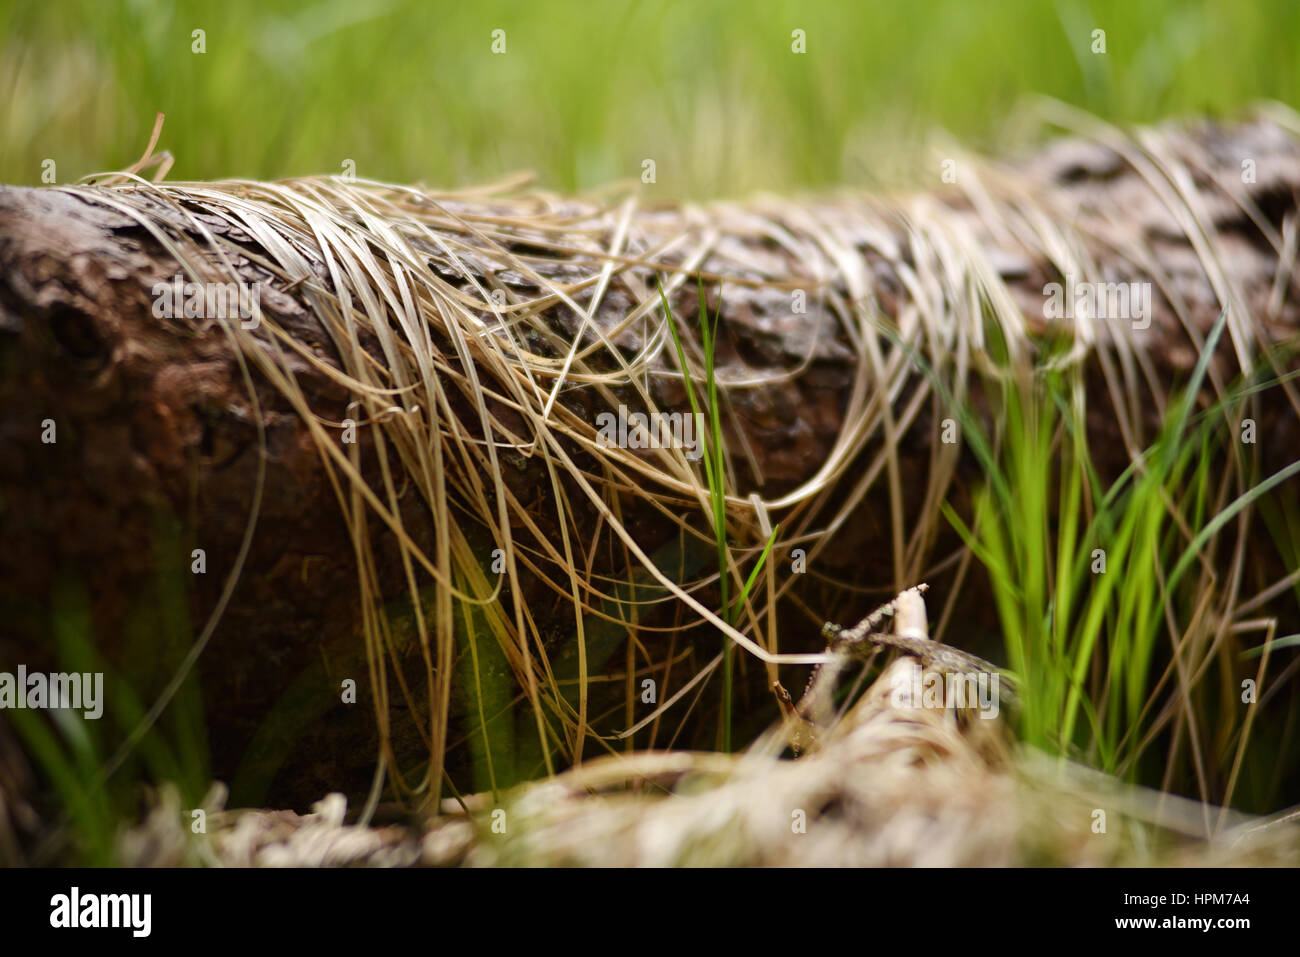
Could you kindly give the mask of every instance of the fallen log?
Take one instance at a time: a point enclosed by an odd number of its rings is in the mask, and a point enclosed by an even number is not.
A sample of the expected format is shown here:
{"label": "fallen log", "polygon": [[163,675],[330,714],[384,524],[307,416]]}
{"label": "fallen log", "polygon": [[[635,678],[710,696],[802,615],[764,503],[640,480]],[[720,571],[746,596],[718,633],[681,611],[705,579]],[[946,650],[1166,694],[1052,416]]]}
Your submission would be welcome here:
{"label": "fallen log", "polygon": [[[543,773],[608,749],[668,743],[673,724],[638,698],[650,678],[662,702],[717,665],[718,630],[750,653],[748,689],[765,687],[782,669],[816,661],[818,618],[849,618],[868,602],[844,583],[890,595],[925,577],[939,595],[958,594],[957,542],[937,514],[939,501],[964,502],[979,472],[942,433],[958,402],[989,423],[998,415],[982,382],[1019,361],[1085,369],[1091,443],[1103,468],[1116,475],[1157,434],[1170,391],[1189,374],[1218,315],[1228,320],[1207,384],[1207,399],[1267,362],[1283,373],[1300,323],[1295,255],[1300,152],[1290,117],[1224,127],[1206,125],[1068,139],[1006,166],[962,160],[955,185],[929,197],[762,200],[697,207],[577,200],[508,188],[444,193],[329,177],[270,183],[148,183],[117,174],[80,187],[0,189],[0,475],[5,547],[0,558],[1,661],[56,668],[62,629],[77,627],[142,704],[167,704],[197,667],[213,775],[232,782],[233,802],[303,807],[327,791],[365,794],[379,753],[397,795],[440,797],[445,781],[482,790]],[[778,522],[776,555],[735,628],[721,619],[710,502],[689,440],[636,449],[634,415],[692,411],[657,285],[673,304],[696,382],[702,377],[697,276],[715,312],[733,595]],[[1293,459],[1300,432],[1296,391],[1289,381],[1261,396],[1257,417],[1266,471]],[[985,602],[969,600],[941,616],[997,627]],[[755,730],[778,714],[761,692],[741,701]],[[673,635],[705,621],[708,647]]]}

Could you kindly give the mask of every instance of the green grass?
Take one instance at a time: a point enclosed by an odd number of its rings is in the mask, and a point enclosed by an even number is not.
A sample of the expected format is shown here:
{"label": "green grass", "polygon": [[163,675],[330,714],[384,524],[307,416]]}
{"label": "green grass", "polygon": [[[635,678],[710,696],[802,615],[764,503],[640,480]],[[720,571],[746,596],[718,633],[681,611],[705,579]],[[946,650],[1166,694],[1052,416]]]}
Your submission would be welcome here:
{"label": "green grass", "polygon": [[[131,656],[129,670],[114,668],[94,647],[90,601],[83,587],[63,580],[52,595],[51,629],[56,655],[55,672],[103,673],[102,717],[88,720],[80,711],[51,709],[45,712],[17,709],[7,712],[26,748],[27,754],[55,797],[57,809],[37,853],[54,856],[36,862],[110,867],[118,863],[115,843],[123,822],[139,821],[144,784],[175,784],[185,808],[198,808],[211,783],[202,706],[195,677],[184,683],[160,721],[148,727],[130,751],[119,750],[143,721],[153,695],[137,693],[144,686],[153,687],[183,656],[191,637],[183,609],[184,586],[173,568],[159,574],[156,591],[137,608],[131,630],[147,633],[151,654]],[[117,767],[108,771],[120,753]]]}
{"label": "green grass", "polygon": [[[156,111],[168,114],[162,145],[177,157],[171,178],[271,177],[340,171],[350,158],[359,176],[444,185],[475,183],[519,169],[535,169],[548,186],[583,189],[640,176],[644,158],[657,161],[657,184],[642,188],[648,197],[716,195],[900,179],[931,185],[939,175],[908,146],[936,126],[991,150],[1003,147],[1002,122],[1023,94],[1044,93],[1116,121],[1149,121],[1184,112],[1230,112],[1263,97],[1300,105],[1300,73],[1292,66],[1300,27],[1300,6],[1286,0],[1185,2],[1181,0],[1032,0],[895,2],[656,2],[440,3],[421,0],[230,0],[218,5],[181,0],[65,0],[57,4],[19,0],[0,6],[0,182],[38,184],[44,159],[55,160],[59,182],[134,162],[148,140]],[[1106,29],[1107,53],[1089,52],[1094,28]],[[806,30],[807,53],[791,52],[794,29]],[[193,30],[206,30],[206,53],[191,53]],[[506,31],[506,54],[490,52],[495,29]]]}
{"label": "green grass", "polygon": [[[1235,521],[1262,506],[1300,471],[1300,461],[1261,479],[1237,439],[1237,424],[1249,413],[1248,398],[1277,379],[1240,384],[1201,414],[1192,414],[1211,356],[1227,322],[1225,312],[1212,330],[1193,375],[1170,405],[1161,434],[1143,454],[1107,487],[1094,467],[1084,428],[1083,386],[1076,373],[1031,372],[1008,384],[985,383],[1005,412],[995,435],[985,435],[969,410],[960,410],[963,432],[986,476],[970,526],[946,503],[944,513],[986,570],[998,612],[1008,665],[1021,682],[1020,733],[1025,741],[1051,752],[1071,756],[1145,784],[1160,785],[1181,760],[1216,771],[1225,791],[1206,796],[1228,803],[1248,744],[1252,723],[1239,703],[1240,661],[1260,654],[1262,646],[1231,656],[1216,655],[1203,641],[1216,616],[1235,618],[1221,571],[1241,547],[1250,561],[1263,531],[1258,526],[1249,540],[1221,534]],[[1191,728],[1157,755],[1152,743],[1184,717]],[[1208,744],[1227,726],[1236,745],[1216,750]],[[1273,652],[1296,644],[1285,637],[1268,642]],[[1216,575],[1197,565],[1215,558]]]}
{"label": "green grass", "polygon": [[[735,627],[751,590],[767,560],[778,535],[780,526],[774,527],[761,554],[734,602],[729,598],[732,561],[726,518],[726,477],[721,425],[721,404],[719,400],[715,367],[716,337],[721,311],[721,292],[718,307],[710,317],[703,282],[698,280],[700,335],[705,367],[704,389],[707,403],[708,427],[705,438],[706,450],[703,459],[718,561],[720,602],[723,620]],[[732,718],[734,690],[734,643],[725,639],[723,655],[723,683],[720,731],[723,752],[732,751]],[[659,290],[669,330],[675,346],[692,414],[699,420],[701,413],[689,362],[669,300],[661,281]]]}

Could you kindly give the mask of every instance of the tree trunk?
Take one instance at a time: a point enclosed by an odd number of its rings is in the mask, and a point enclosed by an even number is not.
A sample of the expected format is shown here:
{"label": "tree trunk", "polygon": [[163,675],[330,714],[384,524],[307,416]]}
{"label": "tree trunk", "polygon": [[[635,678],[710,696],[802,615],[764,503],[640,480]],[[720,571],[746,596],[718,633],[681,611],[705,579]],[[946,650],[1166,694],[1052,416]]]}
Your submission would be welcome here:
{"label": "tree trunk", "polygon": [[[865,362],[898,363],[900,352],[869,323],[881,319],[934,359],[933,337],[913,335],[917,307],[941,311],[956,337],[941,352],[979,364],[984,317],[952,277],[975,277],[1010,296],[1024,318],[1023,348],[1040,350],[1057,329],[1082,338],[1093,452],[1113,475],[1156,435],[1165,392],[1185,379],[1225,302],[1231,309],[1206,395],[1298,331],[1300,291],[1294,268],[1300,151],[1289,132],[1260,124],[1153,132],[1144,142],[1065,140],[1008,167],[956,166],[956,184],[933,196],[895,202],[854,197],[799,204],[771,201],[697,209],[608,207],[543,197],[528,200],[550,227],[565,216],[599,248],[617,249],[620,228],[629,236],[587,329],[559,302],[548,313],[556,334],[599,344],[592,328],[610,333],[623,356],[637,353],[662,315],[618,329],[631,308],[657,295],[655,275],[688,277],[672,290],[677,319],[699,340],[694,271],[702,270],[710,304],[722,308],[717,360],[728,406],[725,433],[739,511],[753,492],[788,529],[822,535],[813,577],[792,592],[816,616],[850,618],[875,598],[854,598],[833,583],[846,581],[889,594],[914,583],[957,544],[936,523],[913,545],[894,525],[892,506],[911,529],[933,510],[935,490],[961,500],[979,472],[942,445],[940,400],[908,410],[926,380],[919,372],[867,370],[872,395],[854,397]],[[160,237],[200,239],[199,223],[236,257],[232,279],[259,285],[262,311],[326,366],[339,367],[339,346],[305,291],[312,283],[337,291],[319,249],[306,283],[271,268],[266,238],[215,212],[197,185],[172,187],[165,200],[128,187],[0,188],[0,613],[0,663],[55,668],[57,637],[87,621],[94,645],[149,706],[210,616],[219,615],[199,664],[213,775],[236,782],[232,799],[303,807],[331,789],[365,793],[377,742],[361,640],[356,547],[319,447],[301,413],[253,362],[254,404],[236,350],[219,323],[155,318],[156,286],[186,271]],[[555,233],[507,219],[519,209],[490,194],[440,196],[441,208],[528,257],[537,276],[501,268],[491,247],[460,230],[454,260],[434,238],[422,241],[432,278],[450,290],[504,289],[506,302],[543,294],[538,275],[559,283],[600,275],[601,260],[547,253]],[[1067,279],[1049,253],[1049,233],[1108,282],[1152,282],[1150,314],[1128,325],[1052,315],[1044,285]],[[372,428],[351,404],[357,396],[323,367],[283,350],[313,413],[330,422],[358,419],[358,462],[372,489],[383,489]],[[561,540],[550,477],[540,457],[503,456],[502,481],[537,517],[530,539]],[[1257,420],[1265,469],[1286,463],[1300,446],[1300,419],[1290,385],[1263,394]],[[534,575],[522,574],[519,595],[563,670],[575,613]],[[623,495],[623,522],[647,555],[670,548],[680,530],[638,495]],[[370,514],[375,580],[384,599],[398,602],[409,584],[391,528]],[[853,445],[846,413],[887,394],[894,424]],[[853,463],[813,504],[781,505],[845,447]],[[406,528],[427,555],[437,550],[428,504],[412,493],[400,499]],[[952,357],[937,371],[976,409],[993,415],[979,381]],[[582,422],[611,407],[594,387],[577,385],[562,392],[559,405]],[[626,660],[619,633],[589,668],[623,694]],[[837,523],[836,511],[886,444],[897,459]],[[429,716],[417,705],[415,717],[392,724],[394,754],[418,753]],[[566,473],[573,529],[600,529],[601,514]],[[265,471],[252,541],[228,602],[222,594],[244,540],[263,463]],[[651,392],[661,409],[688,410],[680,379],[656,377]],[[593,572],[629,576],[623,545],[598,554]],[[268,715],[307,699],[297,725],[268,737]],[[816,628],[797,635],[785,628],[780,651],[816,650]],[[606,734],[629,725],[628,714],[598,715],[595,697],[590,715]],[[649,371],[676,370],[672,340],[665,340]],[[717,642],[678,667],[676,683],[715,655]],[[359,706],[339,702],[343,678],[361,685]],[[571,442],[575,462],[597,471],[599,455]],[[757,723],[776,718],[775,703],[752,698]],[[929,576],[938,603],[952,567]],[[540,340],[534,350],[562,361],[566,350]],[[1107,390],[1107,362],[1125,384],[1120,395]],[[475,411],[462,390],[455,413],[471,421]],[[584,308],[596,297],[590,283],[573,295]],[[671,626],[681,608],[646,619]],[[280,209],[304,236],[306,218]],[[362,346],[381,356],[378,339],[363,335]],[[207,571],[196,574],[194,549],[202,549]]]}

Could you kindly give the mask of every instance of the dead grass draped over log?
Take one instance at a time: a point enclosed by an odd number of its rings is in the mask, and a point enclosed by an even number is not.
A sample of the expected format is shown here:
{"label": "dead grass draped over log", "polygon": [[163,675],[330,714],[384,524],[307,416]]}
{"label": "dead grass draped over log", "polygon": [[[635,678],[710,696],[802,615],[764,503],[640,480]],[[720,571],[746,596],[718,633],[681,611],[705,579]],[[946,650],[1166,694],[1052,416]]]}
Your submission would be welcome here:
{"label": "dead grass draped over log", "polygon": [[[959,155],[956,187],[940,197],[843,196],[798,202],[772,198],[704,206],[646,205],[635,195],[575,200],[524,189],[520,182],[451,193],[329,176],[276,182],[155,183],[115,173],[66,190],[130,215],[182,265],[187,282],[231,282],[254,272],[308,308],[332,345],[325,353],[305,346],[263,296],[259,326],[219,321],[248,371],[274,384],[309,425],[355,543],[366,646],[387,773],[400,793],[441,797],[458,629],[484,620],[530,707],[547,767],[579,758],[592,738],[614,752],[623,717],[591,714],[587,629],[594,620],[612,620],[632,633],[652,606],[678,602],[691,621],[706,621],[769,669],[821,656],[789,653],[774,612],[791,587],[778,562],[769,562],[734,627],[701,597],[718,577],[660,566],[622,517],[624,495],[653,506],[689,540],[712,542],[711,505],[701,470],[680,448],[631,450],[602,443],[592,410],[682,411],[683,377],[659,303],[658,280],[680,302],[697,281],[724,288],[727,318],[770,347],[766,364],[730,356],[718,366],[724,419],[828,362],[851,370],[832,440],[813,462],[791,463],[747,442],[745,427],[727,424],[725,517],[734,594],[774,524],[782,526],[776,554],[803,547],[811,566],[870,492],[888,495],[890,581],[870,584],[895,591],[923,578],[960,447],[926,439],[948,412],[946,402],[916,365],[918,355],[934,370],[952,401],[965,401],[973,375],[1001,376],[1039,354],[1034,341],[1048,329],[1032,277],[1090,282],[1150,279],[1158,291],[1154,322],[1196,346],[1212,315],[1228,307],[1227,340],[1243,373],[1274,343],[1295,252],[1295,232],[1277,232],[1242,193],[1239,163],[1214,131],[1198,136],[1174,129],[1123,134],[1082,116],[1057,114],[1091,145],[1073,144],[1082,165],[1135,171],[1121,196],[1048,189],[1062,161],[1006,169]],[[1055,368],[1102,352],[1120,437],[1131,455],[1151,436],[1145,410],[1164,408],[1164,386],[1145,337],[1127,325],[1066,318],[1052,323]],[[385,663],[395,655],[393,628],[380,598],[368,519],[376,517],[397,537],[427,679],[419,688],[395,680]],[[578,693],[567,694],[519,585],[526,571],[572,607]],[[1214,231],[1220,217],[1245,213],[1274,245],[1279,269],[1266,302],[1252,294]],[[372,433],[381,477],[368,481],[341,428],[311,407],[296,377],[308,366],[352,395],[351,419]],[[403,774],[388,742],[390,709],[401,704],[426,717],[427,767]],[[920,520],[905,521],[901,446],[920,434],[929,451]],[[501,478],[514,461],[540,463],[547,522]],[[617,553],[647,574],[633,601],[616,581],[584,573],[600,553]],[[1147,241],[1154,223],[1185,241],[1196,255],[1179,274],[1154,261]],[[1275,110],[1252,138],[1294,164],[1295,117]],[[419,492],[433,521],[433,547],[422,547],[404,524],[397,498],[409,487]],[[477,532],[485,532],[505,564],[497,576]],[[651,720],[690,701],[690,694],[669,699]],[[764,494],[768,477],[781,470],[780,492]],[[699,342],[688,333],[687,351],[702,365]]]}

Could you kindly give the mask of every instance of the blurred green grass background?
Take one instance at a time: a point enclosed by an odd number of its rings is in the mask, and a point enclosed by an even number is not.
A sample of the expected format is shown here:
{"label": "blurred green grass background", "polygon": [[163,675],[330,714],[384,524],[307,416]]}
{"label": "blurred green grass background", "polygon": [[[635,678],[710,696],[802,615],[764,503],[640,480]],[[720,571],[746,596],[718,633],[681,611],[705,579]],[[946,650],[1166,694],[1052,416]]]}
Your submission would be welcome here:
{"label": "blurred green grass background", "polygon": [[[869,185],[908,176],[909,144],[938,127],[981,149],[998,150],[1003,122],[1023,94],[1045,93],[1122,123],[1193,112],[1231,114],[1256,99],[1300,100],[1300,5],[1293,0],[990,0],[742,2],[644,0],[444,3],[415,0],[227,0],[221,3],[162,0],[9,0],[0,6],[0,181],[38,184],[44,159],[56,160],[58,182],[131,164],[145,148],[156,110],[168,115],[161,145],[177,157],[170,180],[340,172],[350,158],[359,176],[448,187],[479,182],[519,169],[536,170],[547,187],[581,189],[639,176],[644,158],[657,162],[657,189],[667,197],[700,197],[840,184]],[[1091,53],[1092,30],[1106,30],[1106,54]],[[806,31],[806,54],[791,52],[794,29]],[[506,53],[492,53],[492,30],[505,30]],[[192,53],[194,30],[205,30],[206,53]]]}

